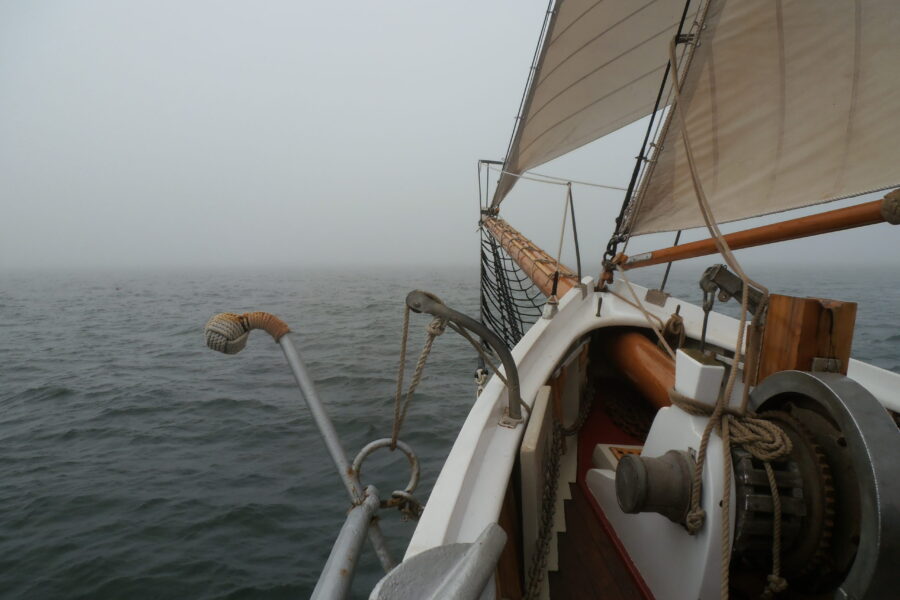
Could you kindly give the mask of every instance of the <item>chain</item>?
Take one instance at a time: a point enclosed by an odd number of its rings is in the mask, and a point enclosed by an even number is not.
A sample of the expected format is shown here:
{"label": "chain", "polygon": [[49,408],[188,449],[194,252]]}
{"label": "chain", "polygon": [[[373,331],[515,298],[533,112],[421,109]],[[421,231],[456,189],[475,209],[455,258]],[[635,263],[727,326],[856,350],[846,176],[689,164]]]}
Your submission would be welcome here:
{"label": "chain", "polygon": [[527,578],[527,585],[525,600],[535,600],[540,596],[541,584],[547,573],[547,561],[554,528],[560,466],[565,444],[563,439],[578,432],[585,422],[590,411],[593,394],[593,387],[587,384],[581,397],[578,418],[568,429],[554,419],[552,425],[551,441],[544,469],[544,487],[542,497],[542,506],[539,533]]}
{"label": "chain", "polygon": [[540,596],[541,584],[547,572],[546,568],[555,517],[556,502],[558,487],[559,468],[562,452],[564,436],[560,425],[554,421],[552,430],[549,456],[544,469],[544,488],[542,498],[542,509],[539,533],[527,578],[528,584],[525,596],[525,600],[534,600]]}

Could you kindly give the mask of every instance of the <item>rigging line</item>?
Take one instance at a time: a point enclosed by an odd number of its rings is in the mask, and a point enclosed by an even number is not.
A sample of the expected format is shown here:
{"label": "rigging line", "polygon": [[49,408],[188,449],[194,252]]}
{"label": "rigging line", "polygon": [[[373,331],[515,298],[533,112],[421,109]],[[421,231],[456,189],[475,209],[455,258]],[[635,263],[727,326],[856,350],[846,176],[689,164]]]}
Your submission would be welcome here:
{"label": "rigging line", "polygon": [[[620,276],[634,300],[634,303],[613,291],[609,290],[612,294],[618,297],[627,303],[639,309],[658,338],[660,343],[672,359],[675,360],[675,353],[666,340],[661,330],[665,328],[660,318],[656,315],[652,315],[643,305],[636,293],[631,283],[625,274],[625,270],[619,265]],[[658,329],[653,323],[651,317],[655,318],[660,325]]]}
{"label": "rigging line", "polygon": [[[702,216],[721,254],[740,277],[743,285],[740,315],[732,368],[724,389],[704,430],[698,452],[694,477],[695,482],[700,479],[705,460],[708,441],[713,427],[720,424],[725,456],[724,466],[725,490],[730,489],[731,465],[728,437],[729,415],[723,415],[724,409],[731,398],[742,354],[749,299],[749,283],[761,288],[766,299],[769,291],[755,282],[744,272],[719,228],[705,194],[694,159],[685,119],[685,112],[680,99],[681,91],[675,61],[675,38],[669,45],[670,62],[674,71],[675,106],[678,116],[685,156]],[[722,500],[722,526],[721,597],[725,600],[729,597],[730,562],[732,553],[729,516],[730,493],[725,493]],[[784,586],[784,581],[780,577],[778,560],[774,558],[770,582]],[[749,386],[744,384],[742,392],[741,409],[745,414],[749,398]],[[691,513],[699,514],[699,495],[692,491]],[[780,535],[780,514],[775,521],[774,536]],[[758,308],[753,317],[752,325],[757,325],[762,311]],[[773,498],[778,492],[777,487],[770,481]],[[701,24],[710,5],[707,1]],[[777,545],[773,545],[773,552],[777,551]],[[781,540],[776,540],[773,544],[779,544]]]}
{"label": "rigging line", "polygon": [[520,174],[489,166],[489,168],[499,173],[522,179],[555,185],[565,186],[571,183],[574,184],[611,190],[618,191],[626,191],[626,188],[622,187],[569,179],[560,177],[536,173],[529,170],[530,175]]}
{"label": "rigging line", "polygon": [[[542,27],[535,50],[520,102],[519,109],[515,121],[515,125],[511,134],[503,164],[507,165],[512,153],[513,148],[517,145],[520,136],[525,114],[531,101],[534,82],[539,65],[548,45],[547,41],[550,35],[551,22],[555,22],[554,15],[558,13],[555,0],[549,0]],[[499,205],[500,199],[494,197],[491,202],[491,206],[495,208]],[[498,181],[498,187],[495,191],[495,197],[500,187]]]}
{"label": "rigging line", "polygon": [[[621,228],[626,238],[622,253],[626,251],[631,236],[623,231],[633,228],[635,220],[641,211],[644,199],[658,159],[665,143],[668,138],[668,132],[675,114],[678,109],[675,105],[679,99],[678,93],[693,59],[694,51],[699,44],[695,44],[690,36],[699,36],[701,29],[701,11],[704,16],[711,0],[699,4],[689,31],[685,36],[687,40],[676,63],[669,62],[674,74],[667,95],[666,102],[669,109],[659,121],[651,143],[651,151],[645,159],[645,163],[638,178],[637,187],[633,194]],[[683,74],[678,74],[683,65],[684,69]]]}
{"label": "rigging line", "polygon": [[[671,270],[672,262],[668,262],[666,267],[662,281],[659,290],[660,292],[664,291],[665,286],[669,275]],[[673,246],[678,246],[682,232],[682,230],[678,230],[674,241]]]}
{"label": "rigging line", "polygon": [[561,228],[557,255],[556,260],[556,270],[553,288],[552,296],[556,296],[556,291],[558,280],[560,274],[561,254],[564,241],[566,227],[568,216],[568,206],[571,195],[571,184],[568,184],[563,209],[563,216]]}
{"label": "rigging line", "polygon": [[573,197],[571,186],[569,186],[568,193],[569,206],[571,215],[573,234],[573,238],[576,256],[576,264],[579,284],[581,283],[582,277],[581,259],[580,252],[580,248],[577,231]]}
{"label": "rigging line", "polygon": [[[663,76],[658,92],[651,118],[638,156],[632,174],[619,214],[616,219],[614,232],[607,247],[607,259],[612,259],[615,254],[616,239],[619,234],[625,212],[630,202],[645,155],[650,136],[671,69],[671,64],[667,64]],[[676,35],[680,35],[692,0],[686,0]]]}
{"label": "rigging line", "polygon": [[484,208],[483,204],[482,189],[482,181],[481,174],[482,166],[479,160],[477,167],[477,179],[478,191],[479,213]]}

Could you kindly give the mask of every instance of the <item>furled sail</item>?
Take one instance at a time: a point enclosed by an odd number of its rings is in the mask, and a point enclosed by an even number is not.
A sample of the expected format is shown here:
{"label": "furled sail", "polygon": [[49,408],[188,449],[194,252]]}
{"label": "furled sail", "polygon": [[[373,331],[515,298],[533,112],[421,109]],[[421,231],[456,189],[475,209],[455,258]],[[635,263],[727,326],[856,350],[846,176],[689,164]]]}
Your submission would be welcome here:
{"label": "furled sail", "polygon": [[[726,222],[844,198],[900,185],[900,162],[897,155],[900,123],[900,8],[896,0],[823,1],[819,0],[723,1],[713,0],[682,88],[682,109],[699,179],[718,222]],[[631,235],[696,227],[704,225],[685,154],[680,113],[674,110],[670,127],[629,216],[627,230]]]}
{"label": "furled sail", "polygon": [[493,206],[497,206],[514,185],[517,175],[597,139],[649,114],[653,109],[655,97],[667,62],[667,49],[685,8],[685,0],[556,0],[550,20],[505,163],[493,200]]}

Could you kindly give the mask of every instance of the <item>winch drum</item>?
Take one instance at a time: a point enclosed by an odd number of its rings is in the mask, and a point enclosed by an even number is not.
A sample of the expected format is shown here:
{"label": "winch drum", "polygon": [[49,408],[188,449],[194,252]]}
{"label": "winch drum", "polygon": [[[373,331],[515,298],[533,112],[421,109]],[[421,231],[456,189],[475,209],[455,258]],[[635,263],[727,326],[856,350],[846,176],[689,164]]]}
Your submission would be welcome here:
{"label": "winch drum", "polygon": [[758,412],[776,411],[793,403],[818,406],[842,433],[858,484],[859,540],[858,551],[847,574],[836,590],[835,598],[889,598],[900,586],[900,574],[897,569],[900,559],[900,484],[900,432],[887,411],[868,390],[850,378],[839,374],[792,371],[783,371],[767,377],[752,393],[752,404],[758,406]]}

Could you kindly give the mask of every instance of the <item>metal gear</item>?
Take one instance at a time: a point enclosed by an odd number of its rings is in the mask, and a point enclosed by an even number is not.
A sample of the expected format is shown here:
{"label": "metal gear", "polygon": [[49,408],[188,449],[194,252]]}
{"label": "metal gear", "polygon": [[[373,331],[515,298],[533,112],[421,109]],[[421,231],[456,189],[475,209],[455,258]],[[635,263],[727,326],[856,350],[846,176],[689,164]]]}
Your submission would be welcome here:
{"label": "metal gear", "polygon": [[[758,415],[779,425],[792,441],[793,450],[787,459],[770,463],[774,471],[781,502],[781,521],[782,573],[791,583],[792,588],[809,588],[804,581],[806,575],[819,572],[827,561],[833,533],[835,506],[835,494],[830,467],[825,454],[807,429],[786,410],[768,412]],[[774,506],[768,479],[762,462],[740,447],[732,448],[735,479],[736,498],[735,527],[733,546],[735,560],[751,570],[763,570],[771,560]]]}
{"label": "metal gear", "polygon": [[[731,451],[734,468],[735,498],[735,526],[733,542],[733,556],[746,566],[763,569],[771,562],[774,506],[767,474],[763,463],[741,447],[732,447]],[[807,514],[803,494],[803,481],[797,461],[784,460],[772,464],[781,501],[782,547],[789,547],[794,543],[800,530],[802,521]]]}
{"label": "metal gear", "polygon": [[792,544],[782,544],[782,567],[784,575],[791,582],[793,587],[808,587],[805,581],[806,576],[814,573],[818,575],[826,563],[832,539],[835,520],[835,491],[831,468],[825,454],[812,433],[791,414],[793,404],[780,407],[786,410],[764,412],[760,416],[779,425],[792,441],[794,447],[789,458],[797,464],[802,485],[805,512]]}
{"label": "metal gear", "polygon": [[[788,577],[792,597],[887,598],[897,596],[900,549],[900,520],[896,500],[900,491],[900,438],[897,434],[897,425],[878,400],[865,388],[848,377],[833,373],[782,371],[769,376],[750,393],[759,415],[786,413],[791,421],[782,419],[793,440],[808,440],[816,448],[815,463],[821,462],[821,454],[831,473],[825,493],[819,495],[823,508],[820,528],[831,533],[828,545],[823,544],[821,535],[808,565],[794,564],[798,573]],[[736,574],[742,577],[753,576],[751,572],[738,569]],[[799,541],[782,553],[797,552]],[[808,528],[817,526],[809,518]],[[790,457],[796,459],[796,450]]]}
{"label": "metal gear", "polygon": [[780,407],[801,424],[805,435],[814,440],[814,444],[829,466],[830,484],[826,489],[826,500],[832,508],[826,517],[829,521],[830,539],[829,547],[816,555],[811,566],[798,575],[804,588],[810,592],[829,590],[838,585],[852,565],[860,543],[860,510],[859,484],[845,437],[833,421],[816,405],[799,398]]}

